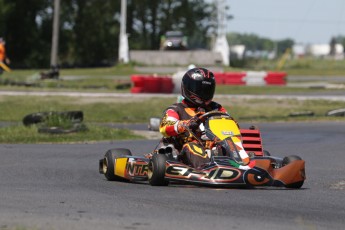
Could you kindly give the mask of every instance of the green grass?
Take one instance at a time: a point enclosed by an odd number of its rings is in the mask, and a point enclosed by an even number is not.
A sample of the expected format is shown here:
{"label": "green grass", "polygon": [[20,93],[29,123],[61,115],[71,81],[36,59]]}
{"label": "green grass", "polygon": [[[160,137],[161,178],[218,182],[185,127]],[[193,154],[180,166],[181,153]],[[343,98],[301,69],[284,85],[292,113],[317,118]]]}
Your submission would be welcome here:
{"label": "green grass", "polygon": [[[16,122],[20,122],[25,115],[38,112],[61,111],[81,110],[84,114],[84,121],[95,123],[147,123],[150,117],[154,117],[161,116],[163,110],[176,101],[174,96],[163,98],[121,98],[86,98],[46,96],[47,97],[31,96],[0,96],[0,121]],[[220,103],[232,113],[235,118],[246,117],[267,117],[267,119],[281,117],[281,120],[286,120],[289,113],[309,110],[314,111],[316,115],[323,119],[325,113],[330,110],[344,107],[344,103],[340,101],[309,100],[301,101],[292,99],[278,100],[273,97],[270,99],[237,99],[229,97],[230,99],[223,98],[216,101]]]}
{"label": "green grass", "polygon": [[[0,143],[38,143],[85,142],[107,140],[133,139],[140,138],[128,130],[110,128],[105,125],[108,123],[148,123],[150,117],[160,117],[165,108],[176,101],[175,97],[163,98],[92,98],[56,97],[51,96],[47,97],[29,96],[0,96],[0,121],[13,122],[18,125],[2,128],[0,128]],[[223,105],[230,113],[234,118],[240,122],[251,122],[249,123],[280,121],[344,121],[344,117],[328,117],[324,115],[327,111],[340,108],[344,108],[344,103],[335,101],[311,100],[302,101],[296,100],[258,99],[239,99],[232,98],[228,99],[222,98],[217,101]],[[61,111],[70,111],[73,110],[80,110],[84,112],[84,123],[88,129],[87,131],[68,134],[54,134],[38,133],[39,126],[26,127],[20,123],[25,115],[38,112]],[[312,111],[315,115],[311,117],[292,117],[288,114],[304,111]],[[53,126],[59,126],[59,119],[53,119],[49,124]]]}
{"label": "green grass", "polygon": [[[14,70],[10,73],[4,72],[0,77],[0,87],[3,89],[11,89],[20,90],[29,88],[33,90],[77,90],[107,90],[123,92],[123,90],[129,92],[130,80],[130,75],[137,73],[132,65],[120,65],[115,67],[93,68],[82,68],[60,69],[60,76],[59,80],[49,79],[41,80],[40,73],[43,72],[47,72],[48,70],[33,69],[31,70]],[[127,88],[123,89],[123,84],[127,84]]]}
{"label": "green grass", "polygon": [[[37,97],[33,96],[29,97],[17,96],[0,96],[0,121],[15,122],[17,125],[4,128],[0,128],[0,143],[19,143],[74,142],[128,139],[136,139],[140,137],[128,130],[109,128],[102,124],[107,123],[125,123],[148,122],[149,118],[153,116],[160,116],[165,108],[176,100],[175,98],[165,99],[135,99],[135,102],[130,99],[124,99],[120,100],[112,98],[84,98],[62,97]],[[38,133],[38,129],[41,125],[30,127],[26,127],[20,124],[25,116],[32,113],[56,111],[70,111],[73,110],[81,110],[84,114],[84,122],[88,129],[88,131],[78,133],[55,135],[42,133]],[[53,116],[51,120],[48,120],[46,126],[57,126],[69,128],[69,123]]]}
{"label": "green grass", "polygon": [[267,71],[284,71],[288,73],[288,75],[293,75],[297,76],[301,75],[306,76],[345,76],[345,60],[320,59],[306,57],[299,59],[288,59],[282,67],[281,69],[277,69],[278,60],[259,60],[254,63],[249,67],[243,69],[239,68],[229,68],[231,67],[226,68],[226,71],[238,71],[255,70],[262,71],[260,70]]}
{"label": "green grass", "polygon": [[[118,65],[118,66],[99,68],[80,68],[60,69],[60,80],[40,80],[40,72],[49,70],[32,69],[34,70],[18,70],[16,69],[9,73],[6,72],[0,75],[0,89],[7,90],[27,90],[29,86],[31,90],[68,90],[91,91],[124,92],[129,92],[130,76],[133,74],[139,74],[133,65]],[[286,60],[284,67],[278,71],[285,71],[288,75],[303,76],[324,76],[327,82],[327,76],[345,76],[345,60],[315,59],[306,58],[302,59],[296,59]],[[238,68],[224,67],[224,71],[276,71],[277,61],[260,60],[256,62],[252,67]],[[302,90],[290,88],[285,89],[282,87],[257,87],[254,93],[258,92],[262,95],[268,91],[288,91],[297,92]],[[219,92],[225,92],[228,90],[221,89],[225,86],[220,86]],[[235,90],[239,88],[237,88],[226,87],[226,89]],[[120,87],[124,85],[128,87]]]}
{"label": "green grass", "polygon": [[[0,129],[0,143],[24,143],[69,142],[92,141],[137,138],[139,137],[127,130],[120,130],[108,128],[98,124],[111,123],[147,123],[150,117],[160,117],[165,108],[176,101],[176,96],[165,98],[126,98],[122,97],[116,98],[84,98],[48,96],[44,97],[30,96],[0,96],[0,121],[14,122],[18,125]],[[345,120],[341,117],[326,117],[324,113],[333,109],[344,108],[344,102],[321,101],[276,100],[273,95],[280,94],[311,93],[320,94],[338,89],[324,89],[275,86],[255,87],[218,85],[215,94],[237,94],[272,95],[272,99],[224,99],[218,100],[231,114],[234,118],[241,122],[282,121],[302,121]],[[132,65],[120,65],[115,67],[103,68],[65,69],[60,70],[61,80],[40,80],[39,72],[48,70],[15,70],[10,73],[5,73],[0,76],[0,90],[45,91],[115,92],[124,93],[129,92],[130,75],[137,73]],[[27,128],[19,124],[25,115],[38,112],[61,111],[70,111],[72,110],[80,110],[84,112],[84,121],[90,131],[71,134],[57,135],[42,134],[37,132],[37,126]],[[323,76],[345,76],[345,61],[300,59],[302,60],[288,60],[281,71],[286,71],[288,75]],[[243,69],[225,68],[224,71],[275,70],[276,62],[260,61],[251,69]],[[290,112],[314,111],[315,117],[289,117]],[[127,88],[122,86],[127,84]]]}
{"label": "green grass", "polygon": [[[99,68],[82,68],[60,69],[60,80],[41,80],[39,73],[46,70],[14,70],[10,73],[5,73],[0,76],[0,90],[7,90],[62,91],[103,92],[112,92],[125,93],[130,92],[131,81],[129,77],[133,74],[138,74],[133,65],[118,65],[118,66]],[[281,71],[285,71],[288,75],[319,76],[324,76],[327,82],[327,76],[345,76],[345,60],[340,61],[323,59],[324,60],[305,58],[303,59],[295,59],[287,60]],[[310,92],[317,93],[321,93],[340,89],[322,89],[310,88],[288,87],[277,86],[255,87],[232,86],[218,85],[216,93],[219,94],[280,94],[306,93]],[[223,71],[247,71],[251,70],[266,71],[274,71],[277,65],[277,61],[257,61],[253,67],[241,69],[226,67]]]}
{"label": "green grass", "polygon": [[[60,76],[80,76],[92,77],[117,76],[125,76],[136,73],[134,66],[130,65],[118,65],[116,66],[111,67],[93,68],[68,68],[60,69]],[[2,76],[7,77],[15,77],[19,79],[23,80],[29,77],[32,77],[37,75],[41,72],[46,72],[50,70],[48,69],[13,69],[12,72],[4,72]]]}
{"label": "green grass", "polygon": [[219,94],[238,94],[245,95],[243,94],[258,95],[272,95],[283,94],[292,95],[297,93],[300,94],[305,94],[312,93],[316,95],[321,95],[328,92],[333,92],[338,91],[343,93],[344,89],[332,89],[312,87],[310,88],[300,87],[296,87],[274,86],[239,86],[219,85],[216,89],[216,95]]}
{"label": "green grass", "polygon": [[144,98],[88,98],[45,96],[47,97],[31,96],[0,96],[0,121],[21,121],[25,115],[38,112],[61,111],[81,110],[84,114],[84,120],[88,122],[104,123],[113,122],[126,123],[147,122],[150,116],[160,116],[165,108],[172,103],[176,101],[176,97],[166,98],[154,98],[150,99]]}
{"label": "green grass", "polygon": [[[291,100],[262,99],[250,99],[245,100],[237,99],[236,100],[232,100],[232,104],[228,106],[230,114],[239,121],[252,122],[262,122],[283,121],[287,122],[290,121],[294,122],[301,121],[333,121],[338,120],[345,121],[344,117],[333,117],[325,116],[326,112],[330,110],[341,108],[345,107],[343,102],[339,101],[311,100],[307,100],[303,101],[291,99]],[[314,113],[314,116],[302,116],[294,117],[289,115],[298,112],[306,112],[310,111]]]}
{"label": "green grass", "polygon": [[[17,96],[0,96],[0,121],[14,122],[16,125],[4,128],[0,128],[0,143],[40,143],[85,142],[107,140],[134,139],[143,138],[133,134],[130,130],[116,129],[107,127],[106,123],[147,123],[150,117],[160,117],[164,109],[177,99],[174,97],[164,99],[160,98],[122,99],[124,98],[82,98],[60,97],[37,97],[33,96],[29,97]],[[333,109],[344,108],[344,102],[316,100],[308,100],[304,101],[294,100],[258,99],[223,99],[216,100],[223,105],[238,122],[251,122],[249,123],[280,121],[291,121],[295,122],[302,121],[345,121],[343,117],[330,117],[324,116],[326,112]],[[26,127],[21,124],[23,117],[28,114],[37,112],[54,111],[69,111],[71,110],[82,110],[84,113],[84,123],[89,130],[86,131],[68,134],[55,134],[39,133],[38,129],[41,125]],[[315,115],[311,117],[308,116],[294,117],[289,116],[292,112],[312,111]],[[52,126],[59,126],[65,122],[58,119],[53,119],[47,122]]]}
{"label": "green grass", "polygon": [[130,131],[126,129],[118,129],[110,128],[92,124],[87,124],[88,131],[79,132],[66,134],[56,134],[38,133],[38,127],[34,125],[29,127],[18,124],[18,125],[11,126],[3,128],[0,128],[1,133],[0,138],[0,143],[63,143],[103,141],[107,140],[111,141],[115,140],[132,139],[142,139],[143,137],[134,134]]}

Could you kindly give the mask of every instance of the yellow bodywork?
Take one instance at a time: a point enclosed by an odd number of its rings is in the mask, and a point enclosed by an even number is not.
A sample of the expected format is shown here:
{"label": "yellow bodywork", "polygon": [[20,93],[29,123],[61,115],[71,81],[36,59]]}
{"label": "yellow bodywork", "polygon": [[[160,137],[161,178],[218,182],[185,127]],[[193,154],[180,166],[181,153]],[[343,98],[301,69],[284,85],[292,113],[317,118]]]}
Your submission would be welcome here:
{"label": "yellow bodywork", "polygon": [[215,119],[210,119],[209,122],[209,127],[213,134],[215,135],[222,141],[230,137],[235,145],[240,157],[242,160],[242,164],[245,165],[249,164],[250,160],[250,159],[243,147],[241,139],[241,133],[237,124],[234,120],[227,118],[219,118]]}
{"label": "yellow bodywork", "polygon": [[238,127],[238,126],[234,120],[226,118],[223,118],[219,119],[213,119],[209,120],[209,126],[211,131],[221,140],[223,140],[229,137],[232,137],[233,141],[236,142],[240,141],[238,137],[236,137],[241,135],[239,128]]}
{"label": "yellow bodywork", "polygon": [[128,158],[117,158],[115,162],[115,170],[114,174],[121,177],[125,177],[125,172]]}

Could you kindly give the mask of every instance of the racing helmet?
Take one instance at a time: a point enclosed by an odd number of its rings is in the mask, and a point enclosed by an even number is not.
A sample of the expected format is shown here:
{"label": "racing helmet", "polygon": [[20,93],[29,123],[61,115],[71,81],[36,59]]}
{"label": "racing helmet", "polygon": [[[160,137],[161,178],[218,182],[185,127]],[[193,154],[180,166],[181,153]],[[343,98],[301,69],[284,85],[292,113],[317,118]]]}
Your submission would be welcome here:
{"label": "racing helmet", "polygon": [[181,86],[181,93],[184,98],[189,102],[197,106],[206,105],[210,101],[211,101],[214,95],[215,89],[216,84],[214,74],[210,71],[204,68],[192,68],[185,73],[182,79]]}

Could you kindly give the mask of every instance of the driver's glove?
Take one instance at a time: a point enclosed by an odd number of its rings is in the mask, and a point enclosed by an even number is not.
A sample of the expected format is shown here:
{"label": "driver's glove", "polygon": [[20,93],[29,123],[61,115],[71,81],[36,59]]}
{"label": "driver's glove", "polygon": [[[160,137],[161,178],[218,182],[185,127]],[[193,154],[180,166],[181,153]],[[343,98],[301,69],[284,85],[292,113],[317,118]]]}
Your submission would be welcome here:
{"label": "driver's glove", "polygon": [[195,116],[190,119],[188,120],[180,120],[177,125],[177,129],[178,133],[184,133],[187,129],[188,128],[194,130],[198,128],[199,127],[198,118],[199,117]]}

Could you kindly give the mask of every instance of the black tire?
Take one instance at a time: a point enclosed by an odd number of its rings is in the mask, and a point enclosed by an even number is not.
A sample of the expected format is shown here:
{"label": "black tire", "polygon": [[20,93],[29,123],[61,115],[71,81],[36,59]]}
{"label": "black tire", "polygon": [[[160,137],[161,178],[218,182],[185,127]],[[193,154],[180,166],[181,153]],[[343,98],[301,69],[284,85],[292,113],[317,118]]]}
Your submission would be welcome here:
{"label": "black tire", "polygon": [[266,150],[263,150],[263,156],[271,156],[270,152]]}
{"label": "black tire", "polygon": [[288,165],[289,164],[294,161],[298,160],[302,160],[302,158],[296,155],[292,155],[290,156],[284,157],[282,162],[282,166]]}
{"label": "black tire", "polygon": [[115,175],[115,166],[114,164],[116,159],[125,156],[132,156],[130,150],[121,148],[117,148],[115,149],[111,149],[106,152],[102,163],[103,168],[101,169],[107,180],[112,181],[122,181],[127,180],[123,178]]}
{"label": "black tire", "polygon": [[35,124],[43,122],[46,118],[47,117],[47,113],[33,113],[35,114],[30,114],[26,115],[23,119],[23,123],[25,126],[29,126]]}
{"label": "black tire", "polygon": [[150,185],[155,186],[167,186],[169,182],[165,179],[166,166],[166,162],[168,158],[165,154],[154,154],[149,164],[149,181]]}
{"label": "black tire", "polygon": [[[290,156],[284,157],[282,163],[282,165],[283,167],[297,160],[302,160],[302,158],[296,155],[292,155]],[[304,183],[304,181],[301,181],[291,184],[285,186],[288,188],[298,189],[302,187]]]}
{"label": "black tire", "polygon": [[87,126],[81,123],[74,123],[72,127],[68,128],[56,127],[42,127],[38,128],[38,132],[40,133],[55,134],[66,134],[79,132],[83,132],[88,131],[88,130]]}
{"label": "black tire", "polygon": [[345,108],[341,108],[343,109],[337,109],[328,111],[326,114],[326,116],[334,116],[341,117],[345,117]]}
{"label": "black tire", "polygon": [[47,120],[49,116],[54,116],[52,115],[59,116],[60,116],[70,120],[75,123],[84,121],[83,120],[83,112],[81,111],[72,111],[60,112],[53,111],[49,112],[40,112],[26,115],[23,119],[23,124],[26,126],[28,126],[40,123],[46,121],[46,118]]}

